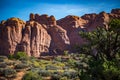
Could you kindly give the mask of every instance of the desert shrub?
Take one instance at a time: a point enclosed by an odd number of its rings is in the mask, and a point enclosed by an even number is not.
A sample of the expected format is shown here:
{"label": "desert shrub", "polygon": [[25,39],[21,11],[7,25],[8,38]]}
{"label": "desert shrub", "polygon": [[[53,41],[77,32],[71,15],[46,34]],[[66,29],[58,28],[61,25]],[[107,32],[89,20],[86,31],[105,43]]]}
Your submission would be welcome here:
{"label": "desert shrub", "polygon": [[24,52],[18,52],[12,56],[14,57],[12,58],[19,59],[24,58],[24,59],[28,57],[26,53]]}
{"label": "desert shrub", "polygon": [[63,75],[64,76],[68,78],[72,77],[71,76],[71,73],[69,72],[64,72]]}
{"label": "desert shrub", "polygon": [[68,70],[69,68],[70,67],[67,66],[63,67],[63,70]]}
{"label": "desert shrub", "polygon": [[25,61],[29,60],[29,58],[30,57],[26,56],[19,59],[19,60],[24,62]]}
{"label": "desert shrub", "polygon": [[7,78],[5,77],[0,77],[0,80],[7,80]]}
{"label": "desert shrub", "polygon": [[38,62],[34,60],[33,62],[32,60],[32,66],[35,67],[35,68],[40,66],[39,62]]}
{"label": "desert shrub", "polygon": [[6,68],[7,66],[8,65],[4,62],[2,63],[0,63],[0,68]]}
{"label": "desert shrub", "polygon": [[42,69],[40,68],[36,68],[32,67],[31,66],[30,71],[39,73]]}
{"label": "desert shrub", "polygon": [[60,80],[68,80],[67,77],[61,77]]}
{"label": "desert shrub", "polygon": [[12,60],[13,58],[14,60],[14,58],[13,54],[10,54],[9,53],[8,58]]}
{"label": "desert shrub", "polygon": [[4,60],[2,59],[0,59],[0,62],[4,62]]}
{"label": "desert shrub", "polygon": [[5,62],[6,64],[6,65],[10,66],[16,64],[14,63],[16,62],[9,61]]}
{"label": "desert shrub", "polygon": [[57,58],[56,56],[54,60],[57,61],[61,62],[62,61],[61,57],[58,56]]}
{"label": "desert shrub", "polygon": [[23,76],[22,80],[42,80],[41,76],[36,73],[37,72],[31,72],[31,71],[27,73]]}
{"label": "desert shrub", "polygon": [[3,75],[4,68],[0,68],[0,75]]}
{"label": "desert shrub", "polygon": [[29,61],[25,60],[22,60],[21,63],[28,65],[29,65]]}
{"label": "desert shrub", "polygon": [[120,71],[108,70],[106,71],[104,71],[103,74],[103,79],[106,80],[120,80]]}
{"label": "desert shrub", "polygon": [[0,59],[9,59],[5,56],[0,56]]}
{"label": "desert shrub", "polygon": [[118,61],[113,61],[115,60],[111,61],[107,61],[107,60],[103,62],[102,65],[104,69],[102,71],[102,77],[106,80],[114,80],[112,79],[116,80],[120,80],[120,64],[119,66],[120,62]]}
{"label": "desert shrub", "polygon": [[93,80],[97,79],[98,80],[120,80],[120,75],[119,77],[120,73],[120,69],[118,64],[120,63],[120,62],[114,61],[115,60],[110,61],[106,60],[105,61],[99,60],[95,60],[93,59],[89,61],[89,69],[85,71],[83,70],[80,71],[80,79],[83,80]]}
{"label": "desert shrub", "polygon": [[69,54],[67,50],[65,50],[64,53],[65,56],[69,56],[67,55]]}
{"label": "desert shrub", "polygon": [[40,75],[44,77],[52,76],[51,75],[51,73],[46,70],[41,70],[37,73]]}
{"label": "desert shrub", "polygon": [[74,72],[66,71],[61,75],[64,77],[68,77],[66,78],[70,79],[74,78],[78,76],[77,72]]}
{"label": "desert shrub", "polygon": [[58,68],[56,66],[48,65],[46,66],[46,70],[57,70]]}
{"label": "desert shrub", "polygon": [[79,62],[75,62],[75,67],[79,68],[80,69],[87,69],[88,68],[88,64],[83,62],[77,61]]}
{"label": "desert shrub", "polygon": [[69,59],[68,62],[67,60],[68,66],[74,67],[75,66],[75,62],[77,62],[73,59]]}
{"label": "desert shrub", "polygon": [[52,76],[52,80],[60,80],[61,76],[57,74],[52,74],[51,78]]}
{"label": "desert shrub", "polygon": [[15,69],[25,69],[29,67],[29,65],[22,63],[18,64],[15,66]]}
{"label": "desert shrub", "polygon": [[3,62],[8,59],[6,56],[0,56],[0,62]]}
{"label": "desert shrub", "polygon": [[10,77],[8,78],[15,77],[16,77],[16,70],[9,68],[7,68],[3,70],[3,75],[6,77]]}
{"label": "desert shrub", "polygon": [[70,73],[71,77],[70,76],[71,79],[74,78],[78,77],[78,73],[76,72],[72,72]]}

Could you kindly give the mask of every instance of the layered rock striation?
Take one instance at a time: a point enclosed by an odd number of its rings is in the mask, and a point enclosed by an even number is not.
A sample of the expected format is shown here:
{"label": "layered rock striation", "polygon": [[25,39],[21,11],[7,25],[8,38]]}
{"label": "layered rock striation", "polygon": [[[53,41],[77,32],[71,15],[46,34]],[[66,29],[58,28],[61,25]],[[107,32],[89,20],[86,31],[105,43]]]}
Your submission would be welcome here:
{"label": "layered rock striation", "polygon": [[66,16],[66,17],[59,20],[56,20],[54,16],[49,16],[45,14],[44,15],[34,14],[32,14],[31,12],[29,21],[23,22],[25,21],[18,19],[20,18],[11,18],[5,21],[1,21],[0,26],[0,55],[5,55],[14,54],[19,51],[23,51],[30,56],[33,56],[38,57],[41,55],[62,54],[64,50],[67,50],[72,51],[72,48],[76,45],[81,45],[85,43],[85,40],[80,37],[79,32],[79,31],[83,31],[88,32],[93,30],[96,29],[97,26],[105,26],[110,20],[111,19],[115,18],[120,19],[120,9],[113,9],[111,12],[111,13],[102,12],[98,14],[92,13],[94,14],[86,14],[80,17],[71,15]]}

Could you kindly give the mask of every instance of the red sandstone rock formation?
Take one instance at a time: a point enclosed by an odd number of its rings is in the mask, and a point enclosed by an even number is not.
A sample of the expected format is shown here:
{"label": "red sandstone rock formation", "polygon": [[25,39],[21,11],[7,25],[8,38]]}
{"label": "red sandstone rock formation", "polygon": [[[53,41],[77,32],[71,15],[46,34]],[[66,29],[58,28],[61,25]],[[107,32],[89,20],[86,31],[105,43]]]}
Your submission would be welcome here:
{"label": "red sandstone rock formation", "polygon": [[68,50],[70,45],[70,42],[66,32],[66,30],[65,30],[59,26],[57,25],[52,25],[54,26],[49,26],[48,31],[51,36],[52,40],[51,46],[50,49],[53,50],[53,49],[56,50],[58,49],[60,51]]}
{"label": "red sandstone rock formation", "polygon": [[81,17],[71,15],[67,16],[66,17],[56,21],[55,17],[53,16],[49,16],[45,14],[44,15],[34,14],[32,13],[31,12],[29,21],[25,22],[21,20],[18,18],[11,18],[6,21],[2,21],[0,25],[0,54],[8,55],[9,54],[13,54],[19,51],[23,51],[27,53],[30,57],[31,56],[39,57],[41,53],[45,54],[47,53],[52,54],[49,52],[57,53],[61,52],[65,50],[69,50],[76,45],[80,45],[84,44],[85,41],[80,37],[79,32],[80,31],[91,31],[95,29],[96,29],[97,26],[104,26],[108,23],[110,19],[115,18],[116,18],[120,19],[120,9],[114,9],[110,12],[112,13],[108,13],[102,12],[98,14],[92,13],[94,14],[86,14]]}
{"label": "red sandstone rock formation", "polygon": [[0,42],[1,40],[0,47],[0,53],[6,55],[7,55],[11,53],[12,55],[16,50],[16,46],[21,42],[22,36],[22,30],[25,26],[25,22],[17,18],[11,18],[9,19],[3,23],[2,23],[0,27],[1,28],[0,39],[1,39]]}
{"label": "red sandstone rock formation", "polygon": [[47,31],[45,31],[47,30],[43,28],[42,25],[41,25],[38,23],[34,21],[30,21],[26,23],[26,26],[23,32],[23,37],[20,44],[19,43],[18,50],[27,52],[28,55],[31,56],[39,57],[40,55],[40,53],[45,53],[49,52],[50,42],[51,44],[51,38]]}

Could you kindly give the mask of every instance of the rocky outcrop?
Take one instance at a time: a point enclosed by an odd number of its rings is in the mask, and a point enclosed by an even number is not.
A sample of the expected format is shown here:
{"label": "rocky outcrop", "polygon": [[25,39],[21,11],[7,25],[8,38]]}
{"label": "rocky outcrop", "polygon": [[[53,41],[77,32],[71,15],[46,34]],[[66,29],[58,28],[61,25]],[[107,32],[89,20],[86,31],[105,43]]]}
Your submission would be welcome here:
{"label": "rocky outcrop", "polygon": [[113,9],[112,8],[111,13],[114,14],[120,15],[120,9],[116,8],[118,9]]}
{"label": "rocky outcrop", "polygon": [[116,18],[120,19],[120,14],[119,16],[120,10],[120,9],[114,9],[110,12],[112,13],[108,13],[102,12],[98,14],[92,13],[94,14],[86,14],[80,17],[76,16],[70,15],[57,21],[58,26],[59,25],[67,31],[67,34],[70,40],[70,45],[72,46],[85,44],[83,43],[85,42],[84,39],[81,38],[79,34],[79,31],[86,31],[86,32],[95,30],[97,28],[95,27],[101,26],[101,27],[106,25],[110,20],[110,19],[115,18]]}
{"label": "rocky outcrop", "polygon": [[[56,25],[56,21],[55,17],[51,15],[50,18],[48,15],[44,14],[42,15],[37,14],[33,15],[35,16],[34,20],[39,23],[41,24],[50,25]],[[31,19],[32,19],[32,18],[31,17]]]}
{"label": "rocky outcrop", "polygon": [[84,30],[84,24],[88,23],[83,19],[77,16],[74,16],[70,15],[66,17],[57,21],[57,24],[61,26],[61,27],[67,31],[67,35],[69,38],[71,47],[72,46],[79,45],[83,44],[83,39],[80,37],[79,32],[79,31]]}
{"label": "rocky outcrop", "polygon": [[59,26],[57,25],[52,25],[54,26],[49,26],[48,31],[51,36],[52,40],[52,41],[51,45],[50,50],[56,50],[57,52],[58,53],[62,51],[67,50],[69,49],[70,43],[69,38],[68,38],[66,30],[65,30]]}
{"label": "rocky outcrop", "polygon": [[1,25],[0,29],[1,27],[0,31],[1,29],[0,33],[1,31],[0,36],[0,40],[1,38],[0,43],[1,41],[0,50],[0,54],[2,54],[7,55],[11,53],[12,55],[16,50],[16,46],[21,42],[22,36],[22,30],[25,26],[25,22],[21,20],[18,18],[11,18],[9,19],[3,23],[1,23]]}
{"label": "rocky outcrop", "polygon": [[33,56],[38,57],[42,54],[46,55],[48,52],[49,56],[51,54],[59,54],[63,53],[64,50],[68,50],[70,51],[74,50],[70,48],[72,48],[76,45],[81,45],[85,43],[85,40],[80,37],[79,32],[80,31],[88,32],[89,31],[95,30],[97,26],[105,26],[112,18],[116,18],[120,19],[120,9],[114,9],[110,12],[112,13],[108,13],[102,12],[98,14],[92,13],[94,14],[86,14],[80,17],[71,15],[67,16],[66,17],[59,20],[56,20],[54,16],[49,16],[45,14],[42,15],[36,14],[31,13],[29,17],[30,17],[29,21],[25,22],[21,20],[18,18],[11,18],[5,21],[2,21],[0,24],[0,54],[5,55],[14,54],[19,51],[23,51],[27,53],[29,56]]}
{"label": "rocky outcrop", "polygon": [[40,53],[48,53],[49,51],[50,44],[51,42],[51,37],[50,36],[46,30],[46,29],[42,27],[43,26],[38,23],[34,21],[28,21],[26,24],[26,26],[24,30],[23,31],[23,37],[20,44],[19,43],[18,50],[20,49],[20,51],[24,51],[28,53],[27,54],[30,56],[34,56],[36,57],[40,56]]}
{"label": "rocky outcrop", "polygon": [[90,16],[92,16],[91,20],[90,20],[84,17],[87,15],[82,16],[82,18],[85,18],[83,19],[88,20],[88,23],[85,25],[87,29],[87,31],[91,31],[95,29],[96,27],[100,26],[104,26],[104,24],[109,22],[110,19],[109,14],[105,13],[106,12],[102,12],[100,13],[96,15],[97,14],[93,14],[91,15],[90,13]]}

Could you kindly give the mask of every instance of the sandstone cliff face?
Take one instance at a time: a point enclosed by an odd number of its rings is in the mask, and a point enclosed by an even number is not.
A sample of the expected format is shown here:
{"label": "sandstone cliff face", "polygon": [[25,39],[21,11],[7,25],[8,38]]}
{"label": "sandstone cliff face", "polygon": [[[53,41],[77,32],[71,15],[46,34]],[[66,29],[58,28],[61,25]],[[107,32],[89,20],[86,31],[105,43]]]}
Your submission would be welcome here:
{"label": "sandstone cliff face", "polygon": [[51,38],[49,34],[47,33],[46,29],[45,29],[38,23],[34,21],[30,21],[26,23],[26,26],[23,32],[23,37],[20,44],[19,45],[18,50],[28,52],[26,53],[30,56],[34,56],[37,57],[41,55],[39,54],[44,52],[45,53],[49,52],[50,42],[51,44]]}
{"label": "sandstone cliff face", "polygon": [[57,24],[61,26],[61,27],[67,31],[67,35],[69,38],[71,47],[72,46],[79,45],[83,44],[83,39],[80,37],[79,32],[79,31],[84,30],[84,24],[88,23],[83,19],[77,16],[74,16],[70,15],[66,17],[57,21]]}
{"label": "sandstone cliff face", "polygon": [[56,20],[54,16],[50,16],[46,15],[47,14],[41,15],[36,14],[34,15],[35,17],[33,20],[37,22],[42,25],[43,25],[43,26],[49,34],[51,37],[51,41],[50,45],[49,50],[55,53],[58,53],[58,55],[60,51],[61,52],[65,50],[69,50],[68,49],[70,45],[70,42],[68,36],[67,37],[67,33],[60,25],[59,27],[56,23]]}
{"label": "sandstone cliff face", "polygon": [[53,25],[55,26],[49,26],[48,31],[50,33],[52,40],[51,46],[50,49],[53,50],[53,49],[56,50],[60,50],[57,52],[61,51],[68,50],[70,45],[70,42],[66,32],[64,29],[57,25]]}
{"label": "sandstone cliff face", "polygon": [[94,14],[86,14],[80,17],[71,15],[67,16],[66,17],[59,20],[56,20],[54,16],[49,16],[45,14],[44,15],[34,14],[32,14],[31,12],[29,21],[25,22],[21,20],[18,18],[11,18],[6,21],[2,21],[0,24],[0,54],[6,55],[13,54],[19,51],[23,51],[27,53],[29,56],[33,56],[38,57],[42,54],[46,55],[47,53],[52,54],[56,53],[57,54],[61,53],[65,50],[69,50],[70,51],[73,49],[70,49],[76,45],[80,45],[84,44],[85,40],[80,37],[79,32],[80,31],[84,31],[86,32],[94,30],[98,26],[104,26],[108,23],[110,19],[115,18],[116,18],[120,19],[120,9],[114,9],[110,12],[112,13],[108,13],[102,12],[98,14],[92,13]]}
{"label": "sandstone cliff face", "polygon": [[73,46],[77,44],[77,45],[81,45],[84,44],[85,40],[84,42],[84,39],[81,38],[79,34],[79,31],[86,31],[86,32],[95,30],[97,28],[95,27],[101,26],[101,27],[106,25],[110,20],[110,19],[115,18],[116,18],[120,19],[120,14],[119,16],[120,12],[120,9],[114,9],[110,12],[112,13],[108,13],[102,12],[98,14],[92,13],[94,14],[86,14],[81,17],[73,16],[68,16],[57,21],[58,26],[59,25],[66,30],[68,34],[67,34],[70,40],[70,45]]}
{"label": "sandstone cliff face", "polygon": [[[110,19],[109,14],[105,13],[106,12],[102,12],[98,14],[90,14],[82,16],[83,19],[88,20],[88,23],[85,25],[84,25],[87,29],[87,31],[91,31],[95,29],[96,27],[100,26],[104,26],[105,22],[107,24],[108,23]],[[87,16],[89,17],[91,18],[87,18]]]}
{"label": "sandstone cliff face", "polygon": [[22,29],[24,28],[25,24],[26,23],[21,20],[17,18],[11,18],[9,19],[3,23],[1,25],[1,32],[0,37],[1,41],[0,39],[1,42],[0,51],[1,54],[7,55],[11,53],[12,54],[16,51],[16,47],[20,42],[22,38]]}

